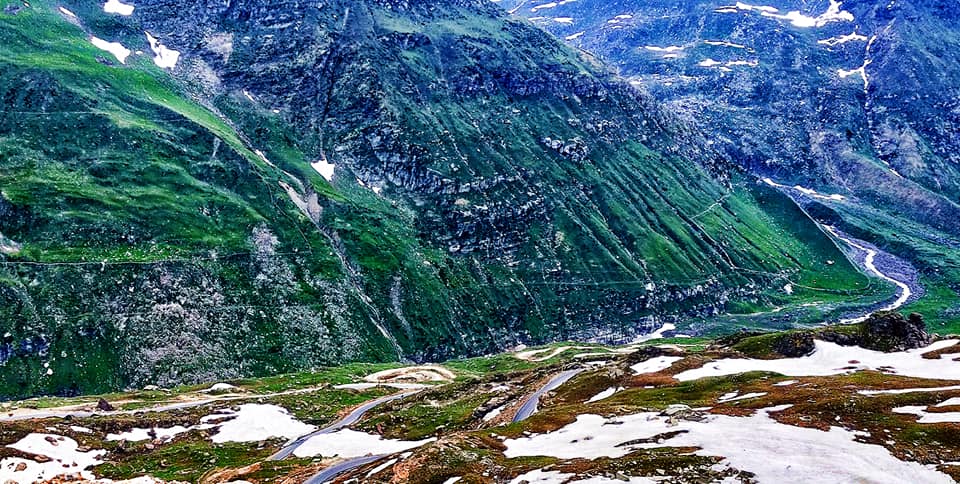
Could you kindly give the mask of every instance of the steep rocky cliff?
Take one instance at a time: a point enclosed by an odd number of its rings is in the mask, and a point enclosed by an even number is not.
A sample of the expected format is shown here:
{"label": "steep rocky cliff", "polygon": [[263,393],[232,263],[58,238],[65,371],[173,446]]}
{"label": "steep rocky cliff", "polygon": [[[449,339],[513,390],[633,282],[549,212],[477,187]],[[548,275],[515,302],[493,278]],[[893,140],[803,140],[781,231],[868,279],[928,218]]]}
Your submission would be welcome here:
{"label": "steep rocky cliff", "polygon": [[488,352],[513,344],[567,338],[629,339],[679,315],[710,316],[738,307],[833,300],[824,311],[844,312],[843,301],[886,293],[854,270],[829,238],[780,193],[738,173],[694,128],[659,107],[651,96],[615,79],[588,56],[579,55],[548,35],[483,1],[446,2],[246,0],[194,2],[143,0],[129,12],[86,2],[4,2],[0,20],[0,325],[0,395],[107,390],[130,385],[178,383],[288,371],[349,360],[430,359]]}

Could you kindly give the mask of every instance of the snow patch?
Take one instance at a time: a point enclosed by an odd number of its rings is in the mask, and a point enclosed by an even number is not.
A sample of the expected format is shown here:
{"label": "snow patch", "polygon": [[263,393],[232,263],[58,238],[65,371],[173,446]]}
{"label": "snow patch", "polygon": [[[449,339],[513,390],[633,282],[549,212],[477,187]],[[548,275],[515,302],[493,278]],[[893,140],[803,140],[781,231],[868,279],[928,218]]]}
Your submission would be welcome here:
{"label": "snow patch", "polygon": [[230,391],[237,390],[236,386],[226,383],[217,383],[208,388],[200,391],[206,393],[221,392],[225,392]]}
{"label": "snow patch", "polygon": [[172,69],[176,66],[181,52],[167,48],[148,32],[145,32],[146,37],[150,45],[151,49],[155,53],[154,62],[158,67]]}
{"label": "snow patch", "polygon": [[574,40],[584,35],[585,34],[584,30],[579,32],[575,33],[565,37],[565,40],[569,41]]}
{"label": "snow patch", "polygon": [[846,200],[845,196],[837,194],[827,194],[829,195],[822,194],[813,189],[812,189],[798,185],[791,187],[777,182],[768,177],[766,177],[761,180],[771,187],[796,191],[809,197],[823,200],[842,201]]}
{"label": "snow patch", "polygon": [[720,46],[741,49],[746,49],[746,46],[744,45],[733,43],[726,41],[717,41],[705,40],[704,43],[708,45],[715,46]]}
{"label": "snow patch", "polygon": [[311,167],[327,180],[328,182],[332,182],[334,176],[335,170],[335,164],[327,162],[326,158],[323,157],[315,162],[311,163]]}
{"label": "snow patch", "polygon": [[555,2],[549,2],[539,5],[538,5],[530,9],[531,12],[536,12],[540,10],[542,10],[554,8],[559,4]]}
{"label": "snow patch", "polygon": [[122,64],[124,64],[131,51],[118,42],[109,42],[92,35],[90,41],[95,47],[113,54],[118,61]]}
{"label": "snow patch", "polygon": [[608,398],[612,396],[618,392],[624,390],[624,387],[611,387],[595,395],[588,400],[587,399],[587,403],[591,403],[603,400]]}
{"label": "snow patch", "polygon": [[683,359],[683,357],[660,356],[635,364],[630,367],[634,372],[636,374],[646,374],[660,372],[670,367],[675,363]]}
{"label": "snow patch", "polygon": [[[78,474],[85,479],[94,479],[93,474],[85,469],[102,464],[101,456],[106,454],[106,450],[96,450],[84,452],[78,451],[79,444],[71,438],[52,434],[32,433],[13,444],[6,446],[29,454],[42,456],[51,460],[41,463],[31,460],[12,457],[6,458],[0,461],[0,482],[40,482],[50,480],[57,476]],[[25,469],[17,471],[21,464]]]}
{"label": "snow patch", "polygon": [[[177,435],[189,431],[189,428],[181,426],[174,426],[169,428],[164,428],[156,427],[152,429],[140,428],[135,428],[128,431],[117,434],[108,434],[105,440],[112,441],[124,440],[128,441],[159,440],[164,441],[171,440]],[[150,435],[152,430],[153,436]]]}
{"label": "snow patch", "polygon": [[894,413],[905,414],[909,414],[918,416],[917,423],[960,423],[960,412],[928,412],[929,407],[925,406],[904,406],[891,409]]}
{"label": "snow patch", "polygon": [[73,12],[61,6],[62,7],[58,7],[58,10],[63,14],[73,19],[76,19],[77,17]]}
{"label": "snow patch", "polygon": [[126,4],[118,0],[108,0],[103,6],[104,12],[109,13],[115,13],[124,16],[131,16],[135,8],[134,5]]}
{"label": "snow patch", "polygon": [[922,354],[956,345],[959,340],[950,340],[940,341],[925,348],[892,353],[885,353],[857,347],[846,347],[825,341],[815,340],[815,350],[810,356],[772,360],[742,359],[725,359],[708,363],[701,368],[684,371],[673,377],[680,381],[689,381],[707,377],[732,375],[755,371],[765,371],[794,377],[811,376],[824,376],[855,373],[859,371],[870,370],[910,377],[946,380],[960,380],[960,363],[949,359],[924,359]]}
{"label": "snow patch", "polygon": [[739,395],[739,392],[732,392],[722,396],[718,399],[718,403],[727,403],[745,400],[750,399],[758,398],[768,395],[764,392],[748,393],[743,395]]}
{"label": "snow patch", "polygon": [[837,427],[825,431],[782,424],[770,417],[770,413],[784,410],[787,406],[761,410],[749,417],[710,415],[700,421],[677,420],[652,412],[648,412],[608,419],[598,415],[580,415],[575,422],[553,432],[504,441],[506,457],[547,456],[563,459],[595,459],[603,457],[620,458],[638,449],[670,447],[698,447],[697,455],[724,458],[722,465],[754,473],[758,482],[865,482],[886,483],[909,482],[944,483],[953,482],[949,476],[914,462],[900,461],[882,446],[857,442],[858,433]]}
{"label": "snow patch", "polygon": [[382,454],[391,454],[419,447],[436,440],[432,438],[416,441],[406,441],[386,439],[378,435],[373,435],[348,429],[344,429],[339,431],[327,434],[320,434],[310,438],[293,452],[298,457],[316,457],[314,456],[349,458]]}
{"label": "snow patch", "polygon": [[819,40],[817,44],[832,46],[858,41],[867,41],[868,37],[860,34],[854,31],[853,33],[846,35],[836,37],[832,37],[827,39]]}
{"label": "snow patch", "polygon": [[713,10],[717,13],[736,13],[742,11],[750,12],[755,11],[766,17],[786,21],[798,28],[819,28],[835,22],[851,22],[855,21],[853,14],[842,9],[842,2],[835,0],[830,0],[830,4],[826,12],[816,17],[806,15],[799,11],[790,11],[785,14],[781,14],[779,9],[771,6],[759,6],[738,2],[732,6],[726,6]]}
{"label": "snow patch", "polygon": [[314,431],[317,427],[297,421],[285,408],[269,404],[245,404],[240,406],[238,410],[226,410],[225,412],[212,414],[201,418],[201,424],[221,419],[230,419],[220,425],[218,433],[214,434],[211,438],[214,443],[235,442],[257,442],[276,437],[290,439],[296,438]]}

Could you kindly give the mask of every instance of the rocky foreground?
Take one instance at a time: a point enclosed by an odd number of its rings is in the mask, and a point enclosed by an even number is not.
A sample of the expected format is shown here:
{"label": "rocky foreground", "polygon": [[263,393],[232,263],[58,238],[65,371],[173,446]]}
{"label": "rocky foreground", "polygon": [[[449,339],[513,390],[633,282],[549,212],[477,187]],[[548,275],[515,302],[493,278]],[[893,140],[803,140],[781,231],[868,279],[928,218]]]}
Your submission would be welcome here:
{"label": "rocky foreground", "polygon": [[859,325],[769,334],[742,333],[715,341],[671,338],[623,347],[565,344],[431,366],[351,365],[308,373],[176,389],[149,388],[127,393],[75,399],[37,399],[3,404],[0,434],[0,482],[157,482],[250,483],[349,482],[475,483],[826,482],[953,482],[960,474],[960,340],[928,336],[919,318],[882,313]]}

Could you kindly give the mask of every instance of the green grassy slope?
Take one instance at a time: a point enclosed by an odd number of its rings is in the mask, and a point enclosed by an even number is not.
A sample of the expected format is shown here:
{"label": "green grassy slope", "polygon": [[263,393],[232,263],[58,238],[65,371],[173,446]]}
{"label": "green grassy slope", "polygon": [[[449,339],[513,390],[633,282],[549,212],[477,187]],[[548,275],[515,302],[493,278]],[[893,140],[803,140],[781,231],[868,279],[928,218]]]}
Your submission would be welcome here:
{"label": "green grassy slope", "polygon": [[[639,95],[538,31],[479,4],[403,11],[346,1],[299,16],[304,36],[326,46],[312,60],[271,43],[235,44],[228,61],[216,61],[207,47],[191,47],[194,25],[264,42],[261,7],[296,14],[296,3],[238,7],[214,25],[189,5],[156,21],[161,6],[145,2],[131,19],[108,16],[92,7],[68,5],[81,19],[78,26],[52,2],[38,1],[28,8],[0,13],[0,238],[0,333],[0,396],[105,391],[134,384],[192,382],[273,373],[350,360],[425,359],[491,351],[520,340],[541,341],[574,335],[628,335],[652,316],[717,313],[732,299],[762,306],[807,301],[809,293],[784,294],[782,287],[790,281],[839,298],[854,299],[883,292],[843,261],[842,254],[785,198],[728,175],[701,139]],[[185,52],[174,76],[134,52],[123,66],[87,42],[92,34],[149,52],[140,29],[149,28]],[[543,143],[546,136],[587,146],[584,156],[566,156]],[[324,153],[338,168],[331,185],[308,165]],[[202,59],[219,82],[215,88],[196,82]],[[346,6],[350,36],[339,36]],[[253,102],[240,93],[246,84],[257,94]]]}

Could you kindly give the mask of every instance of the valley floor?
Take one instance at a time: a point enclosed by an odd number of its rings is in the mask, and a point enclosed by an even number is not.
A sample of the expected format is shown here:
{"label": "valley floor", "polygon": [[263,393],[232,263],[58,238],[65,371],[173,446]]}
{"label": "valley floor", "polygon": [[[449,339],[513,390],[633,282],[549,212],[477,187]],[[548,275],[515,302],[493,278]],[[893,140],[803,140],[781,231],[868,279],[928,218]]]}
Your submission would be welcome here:
{"label": "valley floor", "polygon": [[[960,339],[930,339],[905,320],[885,316],[857,326],[733,337],[714,342],[679,339],[652,340],[627,347],[567,344],[420,367],[360,364],[301,374],[177,389],[156,389],[75,400],[39,399],[4,404],[0,427],[0,482],[153,482],[254,483],[347,482],[480,483],[825,482],[954,482],[960,471]],[[893,327],[888,334],[867,334],[866,328]],[[889,353],[850,344],[886,345]]]}

